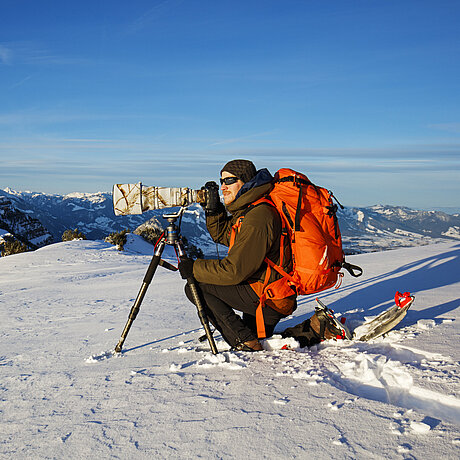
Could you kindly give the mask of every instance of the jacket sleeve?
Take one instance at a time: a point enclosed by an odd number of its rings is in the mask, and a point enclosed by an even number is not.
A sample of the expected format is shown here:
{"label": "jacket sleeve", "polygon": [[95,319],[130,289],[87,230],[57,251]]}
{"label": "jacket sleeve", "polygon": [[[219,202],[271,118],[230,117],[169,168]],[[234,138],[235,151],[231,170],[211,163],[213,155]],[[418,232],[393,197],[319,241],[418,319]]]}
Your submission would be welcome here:
{"label": "jacket sleeve", "polygon": [[231,216],[228,216],[225,207],[222,205],[219,209],[218,213],[214,215],[206,215],[206,224],[208,231],[214,242],[229,246],[229,239],[230,231],[232,224],[232,220]]}
{"label": "jacket sleeve", "polygon": [[273,213],[277,211],[268,206],[259,206],[254,208],[245,216],[239,232],[236,237],[234,244],[225,258],[221,260],[214,260],[198,259],[194,265],[194,275],[197,281],[210,284],[223,285],[233,285],[241,283],[249,278],[260,269],[265,257],[273,244],[280,231],[280,225]]}

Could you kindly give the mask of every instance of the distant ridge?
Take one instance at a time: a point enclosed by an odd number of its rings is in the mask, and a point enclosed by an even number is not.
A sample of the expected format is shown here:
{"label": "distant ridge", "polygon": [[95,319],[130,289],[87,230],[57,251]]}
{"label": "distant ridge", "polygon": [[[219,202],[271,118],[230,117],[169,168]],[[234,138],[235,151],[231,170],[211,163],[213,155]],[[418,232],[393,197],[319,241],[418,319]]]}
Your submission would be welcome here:
{"label": "distant ridge", "polygon": [[[11,233],[19,239],[29,241],[32,247],[38,247],[61,240],[62,233],[67,229],[78,228],[90,240],[104,239],[108,234],[128,228],[132,231],[151,219],[154,226],[165,226],[165,222],[161,217],[165,210],[150,211],[141,215],[125,216],[114,216],[111,194],[103,192],[91,193],[72,193],[65,195],[15,191],[8,188],[0,191],[0,197],[4,203],[8,202],[8,220],[4,210],[0,214],[0,228]],[[460,240],[460,216],[438,211],[415,210],[402,206],[376,205],[368,207],[348,207],[339,211],[338,216],[346,252],[351,253],[372,252],[401,247],[423,245],[446,239]],[[193,244],[201,248],[206,255],[215,255],[216,247],[207,233],[204,215],[199,205],[193,205],[187,211],[182,219],[181,232]],[[26,221],[30,223],[25,226],[20,223]]]}

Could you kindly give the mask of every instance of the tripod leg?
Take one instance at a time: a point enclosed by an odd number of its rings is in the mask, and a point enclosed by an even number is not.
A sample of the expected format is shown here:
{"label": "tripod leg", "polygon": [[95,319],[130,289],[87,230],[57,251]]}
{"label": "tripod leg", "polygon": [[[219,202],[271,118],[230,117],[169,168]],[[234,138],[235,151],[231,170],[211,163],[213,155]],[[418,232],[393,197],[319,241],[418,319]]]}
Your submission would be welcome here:
{"label": "tripod leg", "polygon": [[209,343],[211,350],[214,355],[218,353],[217,349],[212,332],[210,328],[208,319],[200,297],[194,278],[188,278],[187,283],[190,289],[193,299],[193,301],[197,308],[197,312],[201,323],[205,331],[206,337]]}
{"label": "tripod leg", "polygon": [[141,304],[157,268],[160,263],[161,259],[161,255],[163,251],[166,243],[162,240],[160,240],[157,245],[157,247],[151,261],[138,294],[134,304],[130,312],[128,319],[121,336],[119,341],[115,348],[115,352],[121,352],[124,342],[129,331],[140,309]]}
{"label": "tripod leg", "polygon": [[[197,308],[197,312],[201,323],[203,327],[212,352],[214,355],[218,354],[217,346],[216,346],[206,313],[206,312],[197,287],[196,280],[192,277],[187,279],[187,283],[189,287],[190,291],[192,295],[193,301]],[[185,258],[186,256],[184,249],[178,240],[175,244],[179,255],[181,259]]]}

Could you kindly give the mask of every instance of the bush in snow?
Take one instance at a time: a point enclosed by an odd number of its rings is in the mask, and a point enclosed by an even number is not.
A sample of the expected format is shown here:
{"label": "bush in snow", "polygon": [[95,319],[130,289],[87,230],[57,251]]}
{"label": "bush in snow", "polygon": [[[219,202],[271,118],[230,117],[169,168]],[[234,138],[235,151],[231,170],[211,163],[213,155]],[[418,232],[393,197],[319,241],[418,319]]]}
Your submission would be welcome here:
{"label": "bush in snow", "polygon": [[28,251],[27,245],[17,240],[13,240],[15,241],[5,241],[1,246],[0,244],[1,252],[1,256],[4,257],[10,255],[24,252]]}
{"label": "bush in snow", "polygon": [[71,230],[69,229],[65,230],[62,236],[62,241],[84,240],[86,240],[86,236],[81,232],[78,231],[78,228],[73,229],[75,230]]}
{"label": "bush in snow", "polygon": [[124,245],[126,244],[127,238],[126,234],[130,232],[128,228],[119,232],[115,232],[110,234],[110,235],[105,238],[105,242],[107,242],[117,246],[117,248],[120,252],[124,250]]}
{"label": "bush in snow", "polygon": [[144,239],[154,245],[155,245],[157,241],[163,232],[161,229],[159,229],[152,227],[145,227],[140,230],[135,232],[139,235]]}

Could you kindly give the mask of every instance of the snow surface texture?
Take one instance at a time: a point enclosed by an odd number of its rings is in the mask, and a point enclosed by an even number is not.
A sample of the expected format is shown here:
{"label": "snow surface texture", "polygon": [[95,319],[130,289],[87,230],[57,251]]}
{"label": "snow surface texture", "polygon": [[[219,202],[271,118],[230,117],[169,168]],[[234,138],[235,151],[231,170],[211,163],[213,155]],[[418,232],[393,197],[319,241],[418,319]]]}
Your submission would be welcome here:
{"label": "snow surface texture", "polygon": [[[221,459],[250,458],[392,459],[425,458],[453,459],[460,457],[460,377],[459,373],[460,289],[460,244],[448,243],[349,257],[350,262],[363,266],[365,275],[356,281],[346,276],[343,287],[320,294],[321,299],[354,326],[390,307],[395,291],[411,291],[417,298],[404,320],[387,336],[368,343],[342,341],[325,343],[313,349],[299,349],[294,339],[282,340],[279,335],[264,342],[265,351],[256,354],[233,352],[216,336],[220,353],[214,357],[197,339],[202,333],[194,308],[183,295],[184,283],[178,274],[159,267],[120,355],[113,352],[150,261],[151,248],[132,236],[124,253],[101,241],[77,241],[54,244],[36,251],[0,258],[0,351],[0,458],[27,458],[190,458]],[[302,298],[295,315],[281,322],[278,331],[310,317],[315,304],[312,296]],[[293,350],[280,350],[286,344]]]}

